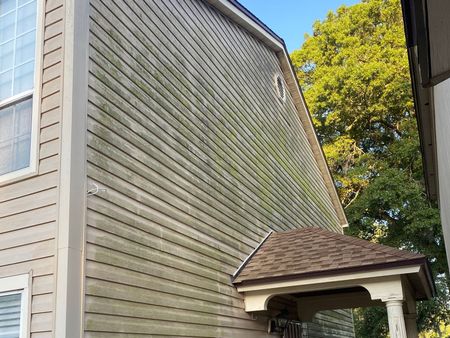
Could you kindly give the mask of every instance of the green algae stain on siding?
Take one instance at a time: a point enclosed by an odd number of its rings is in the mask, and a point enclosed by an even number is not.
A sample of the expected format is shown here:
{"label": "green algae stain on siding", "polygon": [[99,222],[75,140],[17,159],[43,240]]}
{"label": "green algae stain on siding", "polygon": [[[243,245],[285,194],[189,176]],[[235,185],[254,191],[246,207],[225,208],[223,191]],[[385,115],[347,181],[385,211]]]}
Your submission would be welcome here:
{"label": "green algae stain on siding", "polygon": [[275,95],[272,80],[279,67],[274,53],[249,34],[200,0],[136,2],[91,0],[88,142],[88,179],[106,188],[105,192],[89,199],[88,208],[86,279],[87,298],[86,327],[94,335],[108,330],[129,336],[148,335],[215,337],[266,337],[267,322],[263,315],[256,319],[244,311],[243,300],[231,283],[231,274],[271,229],[279,231],[301,226],[335,227],[339,225],[292,102],[281,104]]}

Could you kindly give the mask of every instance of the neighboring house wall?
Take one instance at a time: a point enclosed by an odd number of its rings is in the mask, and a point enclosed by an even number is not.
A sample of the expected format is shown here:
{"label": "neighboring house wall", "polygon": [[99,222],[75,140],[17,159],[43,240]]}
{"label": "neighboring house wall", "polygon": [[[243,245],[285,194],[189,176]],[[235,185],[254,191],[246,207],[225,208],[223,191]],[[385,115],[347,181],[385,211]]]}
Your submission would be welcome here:
{"label": "neighboring house wall", "polygon": [[35,70],[40,73],[41,83],[36,83],[35,88],[40,104],[39,113],[40,117],[38,173],[26,179],[19,178],[11,183],[0,187],[0,278],[32,272],[31,291],[31,337],[41,338],[52,337],[55,296],[55,253],[57,226],[59,180],[61,99],[63,40],[63,23],[64,9],[62,0],[47,0],[43,6],[38,6],[38,10],[44,10],[46,14],[38,16],[43,20],[43,28],[38,25],[43,31],[43,40],[36,42],[42,45],[42,68]]}
{"label": "neighboring house wall", "polygon": [[312,323],[306,323],[307,331],[307,336],[301,338],[312,338],[335,337],[354,337],[354,333],[352,312],[347,310],[337,310],[335,311],[323,311],[318,313],[314,318]]}
{"label": "neighboring house wall", "polygon": [[433,91],[436,137],[436,141],[439,189],[439,194],[440,212],[443,231],[447,254],[447,258],[450,266],[450,207],[449,203],[450,199],[450,146],[450,87],[450,78],[433,87]]}
{"label": "neighboring house wall", "polygon": [[[107,190],[88,197],[86,244],[86,262],[85,337],[145,336],[264,337],[267,323],[244,312],[243,300],[231,283],[230,276],[267,233],[271,229],[279,231],[306,226],[318,226],[341,232],[340,224],[290,95],[284,103],[277,98],[274,83],[275,74],[282,74],[276,54],[258,40],[205,3],[193,0],[136,2],[91,0],[87,166],[88,188],[96,185]],[[351,323],[351,317],[345,317],[336,322]]]}

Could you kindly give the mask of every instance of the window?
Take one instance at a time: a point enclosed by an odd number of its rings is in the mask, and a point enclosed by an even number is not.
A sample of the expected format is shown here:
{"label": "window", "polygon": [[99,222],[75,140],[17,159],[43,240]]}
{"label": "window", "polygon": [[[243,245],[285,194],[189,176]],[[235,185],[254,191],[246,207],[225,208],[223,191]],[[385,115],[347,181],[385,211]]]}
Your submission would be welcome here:
{"label": "window", "polygon": [[33,149],[37,146],[33,144],[33,122],[33,92],[35,80],[36,56],[37,12],[37,0],[0,0],[0,177],[32,166]]}
{"label": "window", "polygon": [[278,97],[280,100],[285,101],[286,99],[286,92],[284,82],[281,76],[277,74],[276,76],[275,74],[275,85]]}
{"label": "window", "polygon": [[28,329],[29,289],[29,274],[21,275],[3,278],[0,278],[0,338],[26,338]]}

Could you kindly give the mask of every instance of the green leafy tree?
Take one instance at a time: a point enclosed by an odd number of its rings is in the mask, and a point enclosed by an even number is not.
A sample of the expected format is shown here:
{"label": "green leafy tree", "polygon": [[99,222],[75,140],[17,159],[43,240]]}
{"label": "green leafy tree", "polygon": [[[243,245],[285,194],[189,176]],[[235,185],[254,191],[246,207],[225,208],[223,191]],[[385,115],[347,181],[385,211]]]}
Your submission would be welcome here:
{"label": "green leafy tree", "polygon": [[[346,211],[350,225],[349,234],[373,241],[422,253],[428,256],[439,285],[439,297],[434,300],[420,305],[419,324],[422,329],[432,329],[439,321],[450,322],[446,258],[438,209],[427,199],[424,188],[422,164],[411,86],[401,9],[399,0],[366,0],[359,4],[339,8],[336,13],[330,12],[325,20],[314,24],[312,36],[307,36],[301,49],[294,51],[291,56],[317,131],[332,171],[341,201]],[[374,309],[364,309],[355,313],[356,327],[360,337],[382,337],[386,335],[386,320],[384,310]]]}

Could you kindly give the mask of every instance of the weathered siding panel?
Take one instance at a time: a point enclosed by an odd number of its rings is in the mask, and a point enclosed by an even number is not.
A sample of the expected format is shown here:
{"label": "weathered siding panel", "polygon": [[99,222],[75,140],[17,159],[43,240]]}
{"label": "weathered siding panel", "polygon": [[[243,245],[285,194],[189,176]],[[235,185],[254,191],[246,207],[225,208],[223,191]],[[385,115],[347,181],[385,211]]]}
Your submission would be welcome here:
{"label": "weathered siding panel", "polygon": [[36,338],[52,337],[53,324],[55,277],[55,242],[57,222],[57,208],[59,177],[59,149],[61,105],[62,50],[63,38],[63,0],[52,1],[48,0],[45,5],[43,42],[41,96],[38,174],[31,177],[0,187],[0,277],[22,274],[32,271],[31,313],[30,317],[31,337]]}
{"label": "weathered siding panel", "polygon": [[307,330],[307,334],[305,338],[320,338],[325,337],[329,338],[354,337],[354,332],[353,323],[352,312],[348,310],[339,310],[335,311],[323,311],[316,314],[314,318],[312,323],[306,323]]}
{"label": "weathered siding panel", "polygon": [[277,99],[273,76],[282,73],[275,53],[208,5],[198,0],[148,1],[144,2],[91,0],[87,170],[89,182],[106,189],[88,198],[87,220],[85,325],[86,337],[115,337],[134,336],[263,337],[267,328],[264,318],[255,319],[244,311],[242,298],[231,284],[230,276],[270,229],[279,231],[304,226],[319,226],[339,231],[339,222],[291,98],[284,103]]}

